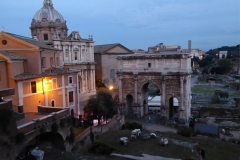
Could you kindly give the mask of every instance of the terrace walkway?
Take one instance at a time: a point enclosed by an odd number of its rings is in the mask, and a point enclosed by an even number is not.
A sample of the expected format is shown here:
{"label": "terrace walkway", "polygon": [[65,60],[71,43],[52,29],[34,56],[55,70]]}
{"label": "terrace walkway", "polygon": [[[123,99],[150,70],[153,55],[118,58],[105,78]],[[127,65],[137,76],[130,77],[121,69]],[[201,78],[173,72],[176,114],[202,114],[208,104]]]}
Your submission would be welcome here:
{"label": "terrace walkway", "polygon": [[50,115],[50,113],[40,113],[28,112],[26,113],[25,111],[25,117],[24,118],[19,120],[16,122],[17,126],[20,126],[27,123],[31,122],[32,120],[42,118],[48,115]]}

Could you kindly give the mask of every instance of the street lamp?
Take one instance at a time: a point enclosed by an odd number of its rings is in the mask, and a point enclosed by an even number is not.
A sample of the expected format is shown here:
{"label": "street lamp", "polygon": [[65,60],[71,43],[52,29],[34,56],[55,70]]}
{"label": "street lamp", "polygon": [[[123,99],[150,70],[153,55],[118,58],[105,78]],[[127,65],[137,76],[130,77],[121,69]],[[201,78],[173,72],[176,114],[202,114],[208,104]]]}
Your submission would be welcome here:
{"label": "street lamp", "polygon": [[114,88],[115,87],[111,86],[110,85],[109,90],[113,90]]}

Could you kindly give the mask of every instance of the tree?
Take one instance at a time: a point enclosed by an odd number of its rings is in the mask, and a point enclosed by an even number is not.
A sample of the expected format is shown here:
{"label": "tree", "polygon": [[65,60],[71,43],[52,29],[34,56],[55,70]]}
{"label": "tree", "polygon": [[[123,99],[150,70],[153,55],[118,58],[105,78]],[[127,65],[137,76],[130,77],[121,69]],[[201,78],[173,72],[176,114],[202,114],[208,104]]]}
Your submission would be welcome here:
{"label": "tree", "polygon": [[231,63],[228,59],[222,59],[218,61],[218,64],[220,71],[221,69],[223,73],[229,72],[232,68],[232,64]]}
{"label": "tree", "polygon": [[106,91],[100,91],[95,95],[90,97],[90,98],[87,103],[88,104],[84,107],[84,111],[87,116],[87,117],[89,120],[91,116],[98,119],[98,124],[100,124],[100,121],[102,117],[107,118],[112,118],[117,112],[116,102],[115,101],[110,93]]}

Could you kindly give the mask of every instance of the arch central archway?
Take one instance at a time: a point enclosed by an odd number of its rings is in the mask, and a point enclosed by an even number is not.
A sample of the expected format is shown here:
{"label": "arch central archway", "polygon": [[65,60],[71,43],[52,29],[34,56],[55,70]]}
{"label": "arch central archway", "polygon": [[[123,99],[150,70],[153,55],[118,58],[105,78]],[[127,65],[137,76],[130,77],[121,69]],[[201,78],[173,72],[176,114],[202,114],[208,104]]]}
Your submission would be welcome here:
{"label": "arch central archway", "polygon": [[161,98],[160,94],[161,92],[159,86],[152,82],[148,82],[143,85],[141,90],[143,111],[143,114],[148,114],[150,110],[151,111],[155,111],[156,110],[160,111],[161,103]]}
{"label": "arch central archway", "polygon": [[[118,67],[119,69],[117,73],[118,77],[119,97],[119,104],[124,105],[128,104],[128,102],[125,98],[130,92],[133,97],[134,106],[139,106],[139,112],[140,117],[141,117],[148,113],[149,106],[148,102],[149,92],[149,86],[152,82],[158,86],[160,92],[158,93],[161,98],[160,102],[161,112],[161,116],[169,119],[178,116],[179,108],[183,108],[183,111],[181,112],[181,116],[184,120],[188,120],[190,116],[190,109],[191,105],[190,101],[191,89],[190,85],[191,79],[191,58],[188,54],[177,52],[173,54],[134,54],[121,56],[120,54],[118,57]],[[174,106],[174,97],[179,101],[178,107]]]}

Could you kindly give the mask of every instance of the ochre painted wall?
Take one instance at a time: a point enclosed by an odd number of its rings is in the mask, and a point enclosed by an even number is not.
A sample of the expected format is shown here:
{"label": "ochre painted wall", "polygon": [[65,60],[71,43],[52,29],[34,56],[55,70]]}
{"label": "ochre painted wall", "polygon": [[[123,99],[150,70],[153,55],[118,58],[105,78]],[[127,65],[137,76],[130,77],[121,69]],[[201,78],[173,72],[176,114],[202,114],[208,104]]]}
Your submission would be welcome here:
{"label": "ochre painted wall", "polygon": [[0,62],[0,89],[10,88],[8,87],[8,83],[7,68],[7,64],[6,63],[8,62]]}

